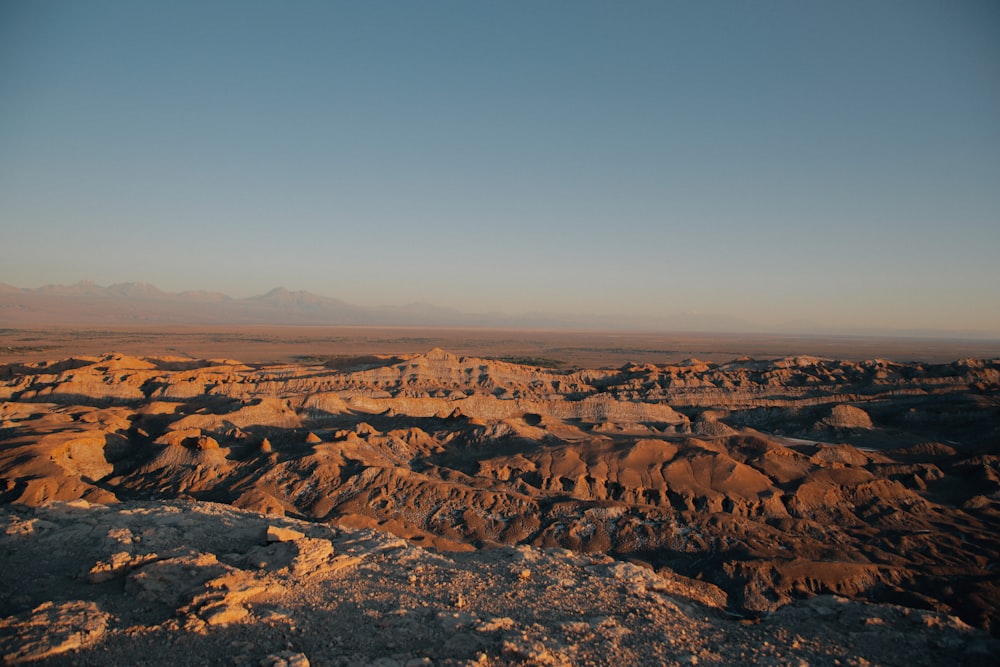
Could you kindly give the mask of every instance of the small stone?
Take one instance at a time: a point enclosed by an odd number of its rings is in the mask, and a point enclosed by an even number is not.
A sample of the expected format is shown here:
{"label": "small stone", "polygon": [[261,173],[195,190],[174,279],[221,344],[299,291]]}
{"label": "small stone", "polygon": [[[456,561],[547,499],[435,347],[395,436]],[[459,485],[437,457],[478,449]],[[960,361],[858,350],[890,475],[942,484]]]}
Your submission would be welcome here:
{"label": "small stone", "polygon": [[205,450],[220,449],[219,443],[213,438],[210,436],[202,435],[197,437],[194,443],[196,449],[204,451]]}
{"label": "small stone", "polygon": [[260,667],[310,667],[310,663],[308,659],[304,654],[288,650],[269,655],[259,661]]}
{"label": "small stone", "polygon": [[292,529],[275,526],[268,526],[266,536],[268,542],[288,542],[298,540],[305,537],[304,533]]}
{"label": "small stone", "polygon": [[221,603],[209,606],[202,609],[198,614],[203,618],[207,624],[212,626],[219,625],[224,625],[241,620],[249,615],[248,609],[239,604],[234,604]]}
{"label": "small stone", "polygon": [[87,575],[87,580],[91,583],[100,583],[111,580],[115,577],[123,574],[126,568],[132,560],[132,554],[123,551],[111,554],[107,559],[97,562],[89,571]]}
{"label": "small stone", "polygon": [[492,632],[502,630],[509,630],[515,626],[516,622],[512,619],[508,617],[496,617],[479,623],[476,629],[480,632]]}
{"label": "small stone", "polygon": [[334,551],[332,545],[328,540],[302,537],[301,539],[296,538],[296,545],[298,549],[298,554],[294,556],[291,565],[291,569],[294,574],[305,574],[319,570],[329,569]]}

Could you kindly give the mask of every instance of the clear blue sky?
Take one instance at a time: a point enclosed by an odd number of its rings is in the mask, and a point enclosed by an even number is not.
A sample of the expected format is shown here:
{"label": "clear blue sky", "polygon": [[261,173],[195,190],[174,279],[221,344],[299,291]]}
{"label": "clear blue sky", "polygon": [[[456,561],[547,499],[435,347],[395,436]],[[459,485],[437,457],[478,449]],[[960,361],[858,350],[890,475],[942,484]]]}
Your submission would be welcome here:
{"label": "clear blue sky", "polygon": [[169,291],[212,289],[243,297],[281,285],[369,305],[427,302],[473,311],[665,314],[687,311],[726,314],[765,324],[804,318],[826,326],[1000,330],[1000,3],[991,1],[531,2],[177,2],[0,0],[0,281],[28,288],[48,283],[147,281]]}

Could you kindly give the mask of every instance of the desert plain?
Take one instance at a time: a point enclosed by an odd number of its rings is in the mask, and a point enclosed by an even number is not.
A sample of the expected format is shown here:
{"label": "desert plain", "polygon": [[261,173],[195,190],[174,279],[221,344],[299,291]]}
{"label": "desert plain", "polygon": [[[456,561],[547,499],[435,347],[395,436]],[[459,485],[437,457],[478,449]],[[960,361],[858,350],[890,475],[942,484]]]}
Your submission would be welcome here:
{"label": "desert plain", "polygon": [[1000,345],[991,341],[359,327],[169,327],[39,328],[0,330],[0,645],[7,664],[492,665],[752,664],[865,665],[993,664],[1000,653]]}

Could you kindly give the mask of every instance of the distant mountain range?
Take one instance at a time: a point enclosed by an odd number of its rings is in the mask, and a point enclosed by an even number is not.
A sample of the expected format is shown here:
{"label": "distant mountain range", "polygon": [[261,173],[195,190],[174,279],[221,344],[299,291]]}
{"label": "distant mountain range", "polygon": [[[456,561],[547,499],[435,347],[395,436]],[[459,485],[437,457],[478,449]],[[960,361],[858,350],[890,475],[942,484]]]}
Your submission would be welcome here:
{"label": "distant mountain range", "polygon": [[184,324],[205,325],[238,324],[365,325],[447,325],[473,324],[477,317],[445,309],[416,306],[373,308],[354,305],[338,299],[320,296],[304,291],[291,291],[279,287],[265,294],[246,298],[233,298],[218,292],[196,291],[169,293],[146,283],[121,283],[103,287],[87,280],[73,285],[49,285],[34,289],[18,288],[0,283],[0,326],[57,324],[70,325]]}
{"label": "distant mountain range", "polygon": [[722,314],[700,313],[681,313],[629,317],[573,314],[530,313],[519,315],[471,313],[424,303],[395,306],[362,306],[304,291],[292,291],[279,287],[261,295],[243,298],[234,298],[218,292],[203,291],[167,292],[147,283],[131,282],[102,286],[90,281],[84,281],[71,285],[48,285],[37,288],[19,288],[0,282],[0,327],[10,328],[51,325],[74,326],[171,325],[328,325],[513,328],[683,332],[816,334],[825,333],[943,337],[997,338],[980,332],[907,331],[829,331],[803,320],[765,326]]}
{"label": "distant mountain range", "polygon": [[623,322],[616,317],[533,313],[516,316],[469,313],[424,303],[395,306],[362,306],[304,291],[291,291],[279,286],[265,294],[244,298],[234,298],[221,293],[204,291],[166,292],[150,284],[133,282],[101,286],[88,280],[71,285],[48,285],[37,288],[20,288],[0,283],[0,327],[39,325],[118,325],[141,324],[216,325],[234,324],[249,325],[340,325],[554,328],[581,329],[655,329],[685,331],[749,331],[758,328],[748,322],[719,315],[682,315]]}

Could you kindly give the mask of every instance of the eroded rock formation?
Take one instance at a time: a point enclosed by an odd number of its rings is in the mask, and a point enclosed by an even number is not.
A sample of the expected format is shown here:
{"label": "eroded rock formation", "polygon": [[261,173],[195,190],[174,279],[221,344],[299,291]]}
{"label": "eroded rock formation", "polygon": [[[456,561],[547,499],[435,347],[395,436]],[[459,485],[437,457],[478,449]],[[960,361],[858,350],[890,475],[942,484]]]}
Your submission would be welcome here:
{"label": "eroded rock formation", "polygon": [[0,499],[28,505],[79,499],[106,504],[142,499],[184,498],[229,503],[240,508],[356,527],[378,527],[424,545],[453,550],[520,544],[602,553],[651,565],[665,578],[685,577],[718,607],[753,616],[820,593],[908,605],[958,615],[968,623],[999,632],[1000,596],[995,568],[1000,558],[1000,361],[963,360],[950,364],[853,363],[802,357],[763,361],[739,359],[727,364],[629,365],[619,369],[561,371],[452,355],[438,349],[423,355],[364,359],[359,365],[248,366],[231,360],[136,359],[117,355],[0,367]]}

